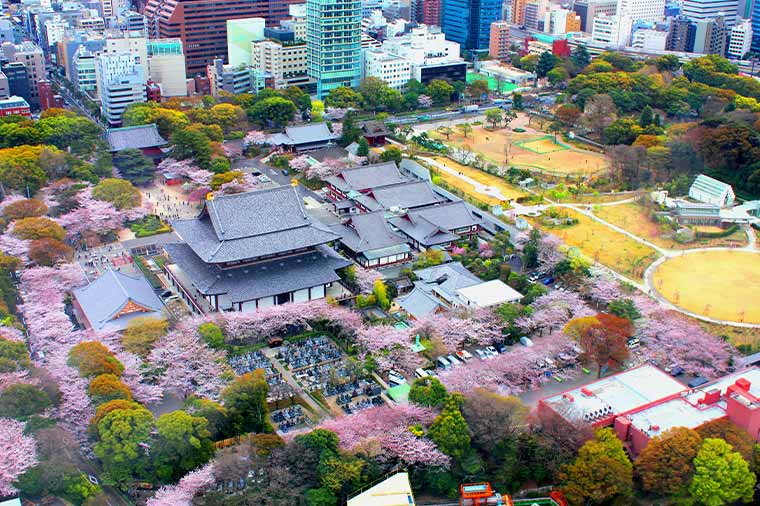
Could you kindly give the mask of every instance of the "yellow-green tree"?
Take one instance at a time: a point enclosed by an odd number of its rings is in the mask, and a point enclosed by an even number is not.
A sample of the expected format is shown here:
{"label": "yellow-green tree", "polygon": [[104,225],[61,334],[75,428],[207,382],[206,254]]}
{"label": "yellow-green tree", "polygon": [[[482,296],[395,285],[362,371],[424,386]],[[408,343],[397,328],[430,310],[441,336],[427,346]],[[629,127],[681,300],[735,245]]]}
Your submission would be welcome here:
{"label": "yellow-green tree", "polygon": [[138,207],[141,203],[141,196],[139,190],[133,186],[130,182],[123,179],[111,178],[107,178],[98,183],[92,190],[92,195],[95,199],[110,202],[118,209],[128,209]]}
{"label": "yellow-green tree", "polygon": [[566,466],[560,474],[562,489],[571,505],[601,504],[616,498],[628,498],[632,496],[633,482],[632,465],[626,454],[621,441],[617,438],[612,430],[606,428],[597,431],[595,438],[585,443],[581,448],[574,462]]}
{"label": "yellow-green tree", "polygon": [[698,503],[707,506],[720,506],[734,503],[738,501],[749,502],[753,500],[756,477],[751,471],[748,464],[740,454],[734,451],[728,443],[721,439],[707,438],[703,442],[701,447],[694,461],[695,473],[689,489],[690,494]]}
{"label": "yellow-green tree", "polygon": [[132,319],[123,333],[121,338],[122,344],[126,350],[142,357],[146,357],[150,352],[158,339],[166,335],[168,328],[168,323],[164,318],[148,317],[141,317]]}

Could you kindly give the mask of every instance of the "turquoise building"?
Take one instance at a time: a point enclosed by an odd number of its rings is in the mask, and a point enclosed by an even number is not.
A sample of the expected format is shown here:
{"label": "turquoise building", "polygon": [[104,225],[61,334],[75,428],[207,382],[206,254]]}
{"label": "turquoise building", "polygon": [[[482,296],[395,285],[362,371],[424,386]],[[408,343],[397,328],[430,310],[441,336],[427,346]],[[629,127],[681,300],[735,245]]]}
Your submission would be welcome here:
{"label": "turquoise building", "polygon": [[308,76],[317,81],[317,97],[322,98],[332,89],[342,86],[354,87],[358,86],[361,74],[361,15],[362,11],[361,0],[307,0],[307,42]]}

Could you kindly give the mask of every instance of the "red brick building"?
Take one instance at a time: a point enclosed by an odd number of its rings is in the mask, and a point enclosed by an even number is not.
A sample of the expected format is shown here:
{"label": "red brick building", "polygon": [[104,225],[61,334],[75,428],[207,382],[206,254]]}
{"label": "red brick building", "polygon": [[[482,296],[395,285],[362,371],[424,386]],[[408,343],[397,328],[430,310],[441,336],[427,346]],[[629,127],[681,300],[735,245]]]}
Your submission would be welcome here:
{"label": "red brick building", "polygon": [[60,94],[55,94],[52,88],[52,82],[45,80],[40,80],[38,83],[38,92],[40,105],[40,109],[44,111],[50,108],[63,108],[64,104],[63,98]]}
{"label": "red brick building", "polygon": [[441,22],[441,8],[442,0],[424,0],[422,10],[422,23],[428,25],[433,25],[440,26]]}

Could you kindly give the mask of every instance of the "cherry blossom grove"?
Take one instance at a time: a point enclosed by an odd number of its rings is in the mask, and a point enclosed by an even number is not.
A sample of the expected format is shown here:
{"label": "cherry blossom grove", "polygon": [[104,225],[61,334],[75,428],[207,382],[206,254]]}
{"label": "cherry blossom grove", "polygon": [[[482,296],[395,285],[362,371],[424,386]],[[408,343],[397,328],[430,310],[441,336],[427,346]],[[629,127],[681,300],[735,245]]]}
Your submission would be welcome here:
{"label": "cherry blossom grove", "polygon": [[179,161],[172,158],[165,158],[158,166],[158,170],[163,174],[173,174],[185,177],[193,184],[199,186],[208,186],[214,174],[209,171],[201,169],[191,160],[183,160]]}
{"label": "cherry blossom grove", "polygon": [[364,410],[354,414],[326,421],[319,427],[335,432],[338,436],[341,448],[347,451],[366,454],[383,459],[398,458],[407,464],[420,464],[436,466],[448,466],[450,462],[448,457],[439,451],[431,440],[424,437],[417,437],[408,428],[414,425],[429,426],[437,415],[434,410],[409,404],[394,406],[380,406]]}
{"label": "cherry blossom grove", "polygon": [[71,237],[88,232],[102,234],[120,228],[126,220],[135,220],[144,216],[150,211],[144,207],[122,210],[117,209],[110,203],[92,198],[92,188],[88,187],[80,191],[77,196],[78,207],[54,220],[67,230],[67,234]]}
{"label": "cherry blossom grove", "polygon": [[466,395],[476,388],[482,387],[493,389],[505,395],[516,395],[529,389],[538,387],[545,379],[544,370],[537,364],[546,357],[551,357],[563,353],[573,356],[577,355],[577,350],[569,339],[561,333],[556,333],[543,338],[534,339],[534,347],[516,347],[509,351],[488,360],[487,368],[481,361],[471,361],[466,364],[441,373],[439,377],[442,383],[451,391],[461,392]]}
{"label": "cherry blossom grove", "polygon": [[181,479],[177,485],[163,487],[151,498],[146,503],[147,506],[191,506],[193,498],[204,489],[209,487],[215,483],[213,462],[196,470],[189,473]]}
{"label": "cherry blossom grove", "polygon": [[515,321],[518,326],[527,331],[544,330],[542,329],[557,330],[561,328],[571,319],[586,316],[592,316],[596,314],[576,292],[555,290],[536,299],[532,305],[533,311],[531,315],[520,317]]}
{"label": "cherry blossom grove", "polygon": [[37,462],[35,440],[31,437],[24,435],[24,423],[6,418],[0,418],[0,464],[0,497],[12,495],[15,491],[12,483],[27,469],[34,466]]}

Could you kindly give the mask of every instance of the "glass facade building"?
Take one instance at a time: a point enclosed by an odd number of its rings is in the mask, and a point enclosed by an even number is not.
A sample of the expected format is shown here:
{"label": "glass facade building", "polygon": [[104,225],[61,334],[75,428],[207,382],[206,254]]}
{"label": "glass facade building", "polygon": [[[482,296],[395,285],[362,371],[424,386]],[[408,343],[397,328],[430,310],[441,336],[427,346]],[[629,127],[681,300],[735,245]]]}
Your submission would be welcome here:
{"label": "glass facade building", "polygon": [[491,23],[500,20],[502,4],[501,0],[443,0],[441,12],[441,27],[447,39],[459,43],[463,50],[487,50],[489,46]]}
{"label": "glass facade building", "polygon": [[362,6],[360,0],[307,0],[307,68],[308,76],[317,82],[317,96],[321,98],[333,89],[342,86],[357,87],[361,76],[361,22]]}

